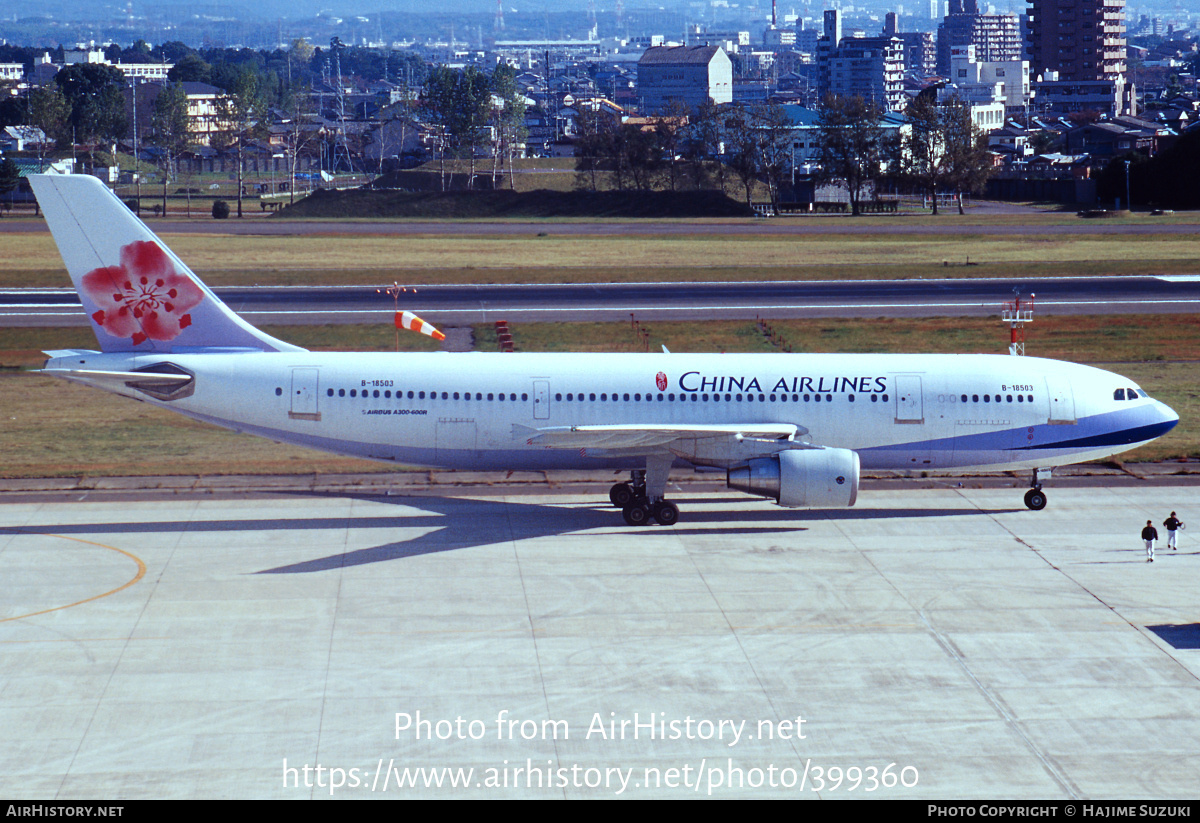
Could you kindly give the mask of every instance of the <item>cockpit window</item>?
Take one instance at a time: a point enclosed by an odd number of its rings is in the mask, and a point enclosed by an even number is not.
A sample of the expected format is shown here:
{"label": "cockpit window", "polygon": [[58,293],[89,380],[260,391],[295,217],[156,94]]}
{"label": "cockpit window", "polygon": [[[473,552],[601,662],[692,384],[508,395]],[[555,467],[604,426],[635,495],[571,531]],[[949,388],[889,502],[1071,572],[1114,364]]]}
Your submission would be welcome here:
{"label": "cockpit window", "polygon": [[1141,390],[1133,388],[1127,388],[1128,399],[1135,399],[1140,396],[1141,397],[1147,397],[1146,393]]}
{"label": "cockpit window", "polygon": [[1125,389],[1121,388],[1117,388],[1114,393],[1114,400],[1121,401],[1125,400]]}

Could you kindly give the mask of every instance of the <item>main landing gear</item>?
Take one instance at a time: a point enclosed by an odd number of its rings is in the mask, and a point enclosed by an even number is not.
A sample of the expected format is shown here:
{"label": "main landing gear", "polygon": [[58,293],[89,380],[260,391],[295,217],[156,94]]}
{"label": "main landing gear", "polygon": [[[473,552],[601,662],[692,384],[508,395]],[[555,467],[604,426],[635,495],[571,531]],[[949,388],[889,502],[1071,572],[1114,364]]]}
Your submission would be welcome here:
{"label": "main landing gear", "polygon": [[646,470],[635,470],[631,472],[631,481],[627,483],[617,483],[610,490],[610,500],[614,506],[621,509],[624,520],[630,527],[647,525],[653,520],[664,526],[674,525],[679,519],[679,509],[675,504],[664,499],[666,480],[673,458],[669,456],[661,457],[648,457]]}
{"label": "main landing gear", "polygon": [[1029,509],[1037,511],[1044,509],[1047,504],[1047,496],[1042,490],[1042,482],[1050,478],[1051,474],[1051,469],[1034,469],[1031,480],[1031,487],[1026,493],[1024,497],[1025,504]]}

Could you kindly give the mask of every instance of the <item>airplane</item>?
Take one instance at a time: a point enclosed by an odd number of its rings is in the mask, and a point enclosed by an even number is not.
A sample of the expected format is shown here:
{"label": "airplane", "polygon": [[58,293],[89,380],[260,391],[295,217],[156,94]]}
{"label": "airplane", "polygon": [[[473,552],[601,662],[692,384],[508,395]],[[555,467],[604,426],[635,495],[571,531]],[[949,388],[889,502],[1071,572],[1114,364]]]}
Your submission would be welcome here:
{"label": "airplane", "polygon": [[36,175],[30,181],[99,343],[99,350],[48,350],[44,373],[130,397],[218,426],[320,450],[397,464],[472,470],[610,469],[630,472],[630,481],[613,484],[608,497],[630,526],[677,523],[680,509],[665,497],[669,470],[679,465],[726,472],[727,487],[798,508],[850,507],[856,503],[862,470],[1030,470],[1026,507],[1040,511],[1048,501],[1042,485],[1056,466],[1109,457],[1167,434],[1179,416],[1125,377],[1092,367],[1033,357],[990,354],[769,354],[315,353],[276,339],[238,317],[98,179],[83,175]]}

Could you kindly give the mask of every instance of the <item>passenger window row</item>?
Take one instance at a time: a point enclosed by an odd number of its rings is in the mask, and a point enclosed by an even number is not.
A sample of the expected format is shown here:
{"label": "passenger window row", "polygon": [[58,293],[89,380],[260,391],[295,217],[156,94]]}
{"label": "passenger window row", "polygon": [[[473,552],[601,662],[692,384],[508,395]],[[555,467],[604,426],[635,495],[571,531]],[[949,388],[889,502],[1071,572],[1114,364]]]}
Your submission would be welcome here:
{"label": "passenger window row", "polygon": [[[620,393],[555,393],[555,400],[561,402],[631,402],[789,402],[827,402],[833,402],[833,394],[769,394],[671,393],[621,394]],[[394,391],[395,399],[426,400],[455,400],[489,402],[518,401],[517,393],[424,391],[416,390],[401,391]],[[374,399],[393,399],[393,391],[389,389],[339,389],[327,388],[326,397]],[[1034,402],[1034,395],[961,394],[960,402],[993,403]],[[1114,400],[1135,399],[1144,393],[1132,388],[1118,389],[1114,392]],[[888,402],[889,394],[869,394],[870,402]],[[529,393],[520,393],[520,401],[529,401]],[[857,402],[854,393],[846,396],[847,402]],[[282,396],[283,388],[276,387],[275,396]]]}
{"label": "passenger window row", "polygon": [[[514,402],[518,399],[517,393],[445,392],[408,390],[410,391],[394,391],[394,398],[398,400],[407,398],[420,400],[441,398],[443,400],[507,401]],[[327,388],[326,397],[373,399],[393,399],[393,390],[365,389],[339,389]],[[282,396],[284,390],[280,387],[275,387],[275,396]],[[528,401],[529,397],[528,393],[522,393],[519,400]]]}
{"label": "passenger window row", "polygon": [[[1010,403],[1014,402],[1014,395],[1010,394],[1002,396],[998,394],[995,395],[985,394],[982,397],[982,402],[987,403]],[[977,394],[969,395],[963,394],[960,399],[962,403],[971,402],[976,403],[981,402],[981,396]],[[1034,396],[1031,394],[1027,395],[1015,395],[1015,401],[1020,403],[1027,402],[1031,403],[1034,402]]]}
{"label": "passenger window row", "polygon": [[[406,391],[399,390],[394,393],[395,399],[435,400],[439,398],[445,400],[515,402],[519,398],[516,393],[500,393],[430,391],[410,390]],[[327,388],[326,393],[327,397],[374,399],[393,399],[392,390],[366,389],[339,389]],[[520,395],[521,401],[528,401],[529,396],[526,392]]]}
{"label": "passenger window row", "polygon": [[[561,402],[727,402],[789,402],[789,396],[791,402],[833,402],[834,394],[759,394],[681,393],[677,395],[673,393],[642,393],[614,393],[584,393],[555,393],[555,400]],[[870,402],[887,402],[889,398],[888,394],[870,394]],[[853,394],[844,395],[848,402],[855,402],[857,397]]]}
{"label": "passenger window row", "polygon": [[[834,394],[767,394],[673,393],[620,394],[616,393],[570,393],[555,393],[555,400],[561,402],[753,402],[804,402],[833,402]],[[394,398],[415,400],[438,399],[446,400],[515,402],[518,398],[517,393],[483,393],[407,390],[394,391]],[[341,389],[327,388],[326,397],[374,399],[393,399],[393,391],[389,389]],[[888,402],[889,394],[869,394],[870,402]],[[520,393],[520,400],[526,403],[529,399],[529,393]],[[847,402],[857,402],[854,393],[846,396]],[[283,388],[276,387],[275,396],[282,396]]]}

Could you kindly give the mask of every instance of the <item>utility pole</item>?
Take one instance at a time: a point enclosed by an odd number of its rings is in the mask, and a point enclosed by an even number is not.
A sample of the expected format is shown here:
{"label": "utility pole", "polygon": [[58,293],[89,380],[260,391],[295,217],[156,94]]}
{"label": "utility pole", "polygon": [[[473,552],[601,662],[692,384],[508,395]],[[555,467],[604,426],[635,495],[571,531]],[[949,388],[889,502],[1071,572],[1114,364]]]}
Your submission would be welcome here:
{"label": "utility pole", "polygon": [[1124,162],[1125,172],[1126,194],[1126,208],[1132,210],[1132,205],[1130,195],[1130,167],[1131,161],[1127,159]]}

